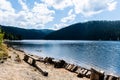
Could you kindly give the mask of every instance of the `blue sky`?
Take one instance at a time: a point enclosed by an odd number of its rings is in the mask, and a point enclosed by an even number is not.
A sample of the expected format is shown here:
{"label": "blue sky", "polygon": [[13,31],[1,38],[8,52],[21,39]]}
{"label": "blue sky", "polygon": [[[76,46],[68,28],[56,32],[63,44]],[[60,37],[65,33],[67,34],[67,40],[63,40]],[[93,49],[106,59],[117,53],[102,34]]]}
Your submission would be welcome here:
{"label": "blue sky", "polygon": [[94,20],[119,20],[120,18],[119,13],[120,15],[120,1],[118,0],[0,0],[0,24],[3,25],[13,26],[22,28],[31,29],[56,29],[54,30],[60,29],[69,25],[74,24],[80,22],[84,22]]}

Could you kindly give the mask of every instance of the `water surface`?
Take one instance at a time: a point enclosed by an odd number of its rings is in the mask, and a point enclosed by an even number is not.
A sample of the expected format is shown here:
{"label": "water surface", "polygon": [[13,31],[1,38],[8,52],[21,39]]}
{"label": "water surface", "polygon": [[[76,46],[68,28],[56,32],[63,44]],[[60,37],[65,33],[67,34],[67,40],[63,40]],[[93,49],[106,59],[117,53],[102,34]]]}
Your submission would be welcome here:
{"label": "water surface", "polygon": [[33,54],[40,56],[47,57],[45,56],[53,57],[57,59],[63,59],[71,63],[73,63],[87,68],[91,68],[92,67],[100,69],[105,71],[110,74],[120,75],[120,42],[116,41],[75,41],[53,40],[22,40],[20,41],[9,41],[9,44],[13,45],[15,47],[23,50],[28,53]]}

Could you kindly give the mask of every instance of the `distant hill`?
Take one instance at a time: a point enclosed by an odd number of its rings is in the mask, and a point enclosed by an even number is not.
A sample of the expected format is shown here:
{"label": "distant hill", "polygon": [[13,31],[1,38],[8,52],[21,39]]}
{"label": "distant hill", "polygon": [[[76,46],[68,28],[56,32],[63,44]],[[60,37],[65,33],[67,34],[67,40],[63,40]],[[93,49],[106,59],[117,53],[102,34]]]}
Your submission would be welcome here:
{"label": "distant hill", "polygon": [[120,36],[120,21],[88,21],[90,22],[80,23],[74,24],[59,30],[51,33],[46,36],[45,39],[56,40],[119,40]]}
{"label": "distant hill", "polygon": [[5,38],[10,38],[12,37],[8,37],[12,35],[14,37],[18,37],[13,39],[42,39],[47,35],[52,32],[54,31],[52,30],[45,29],[41,30],[29,29],[24,29],[10,26],[2,26],[1,24],[1,27],[3,31],[4,33],[5,31],[6,36],[5,34]]}

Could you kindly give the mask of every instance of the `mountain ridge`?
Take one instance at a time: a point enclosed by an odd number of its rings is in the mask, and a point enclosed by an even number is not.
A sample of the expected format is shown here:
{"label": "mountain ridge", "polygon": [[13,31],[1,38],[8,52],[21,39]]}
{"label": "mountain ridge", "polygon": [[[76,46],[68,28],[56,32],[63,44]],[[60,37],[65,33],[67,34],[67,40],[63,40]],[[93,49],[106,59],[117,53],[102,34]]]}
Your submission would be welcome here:
{"label": "mountain ridge", "polygon": [[4,33],[5,32],[7,34],[12,34],[10,35],[18,36],[22,39],[42,39],[48,34],[54,31],[55,30],[43,29],[39,30],[35,29],[25,29],[16,27],[8,26],[4,26],[0,25]]}
{"label": "mountain ridge", "polygon": [[54,40],[119,40],[120,38],[120,22],[119,20],[117,21],[90,21],[82,23],[73,24],[64,28],[63,28],[59,30],[53,31],[55,30],[43,29],[38,30],[34,29],[26,29],[20,28],[9,26],[2,26],[1,24],[1,27],[5,33],[14,35],[20,37],[17,39],[37,39]]}
{"label": "mountain ridge", "polygon": [[116,39],[120,38],[120,21],[89,21],[87,22],[74,24],[69,26],[53,32],[49,34],[45,37],[45,39],[52,40],[118,40]]}

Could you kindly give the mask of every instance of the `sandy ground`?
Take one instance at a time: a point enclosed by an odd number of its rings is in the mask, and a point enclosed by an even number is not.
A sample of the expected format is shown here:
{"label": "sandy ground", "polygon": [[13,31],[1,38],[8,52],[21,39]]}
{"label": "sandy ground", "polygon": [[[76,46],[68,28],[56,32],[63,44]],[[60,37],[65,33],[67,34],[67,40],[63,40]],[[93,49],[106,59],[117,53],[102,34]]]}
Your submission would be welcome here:
{"label": "sandy ground", "polygon": [[[78,79],[77,74],[70,72],[64,69],[57,69],[53,67],[53,66],[49,64],[45,64],[40,62],[38,63],[40,67],[43,71],[47,71],[48,72],[48,76],[46,77],[41,74],[38,70],[28,64],[22,60],[23,58],[23,54],[25,53],[12,49],[13,48],[8,48],[8,53],[10,57],[11,55],[11,58],[8,58],[7,61],[3,62],[5,63],[0,63],[0,80],[90,80],[87,78],[79,78]],[[17,58],[15,58],[19,55],[21,60],[20,62],[16,61]]]}

